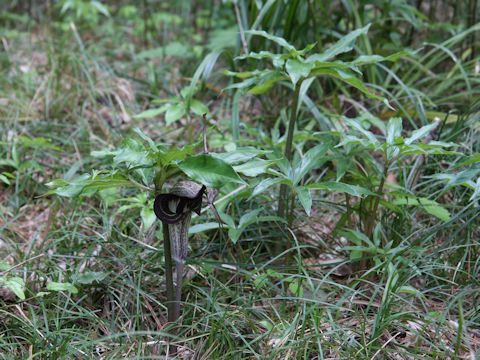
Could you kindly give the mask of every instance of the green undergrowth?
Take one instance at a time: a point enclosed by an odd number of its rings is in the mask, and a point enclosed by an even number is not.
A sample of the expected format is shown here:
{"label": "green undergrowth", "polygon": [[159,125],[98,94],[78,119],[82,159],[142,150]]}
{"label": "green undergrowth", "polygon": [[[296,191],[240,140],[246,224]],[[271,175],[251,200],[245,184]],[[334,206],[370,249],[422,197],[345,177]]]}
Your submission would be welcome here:
{"label": "green undergrowth", "polygon": [[[480,126],[478,35],[477,12],[477,1],[418,1],[361,3],[350,1],[318,1],[154,2],[61,1],[2,4],[0,73],[0,359],[120,358],[245,359],[474,359],[480,356],[479,272]],[[162,227],[152,211],[155,187],[187,177],[219,189],[214,208],[207,206],[192,219],[180,321],[168,324]],[[203,113],[210,153],[203,155]],[[201,155],[210,166],[207,175],[197,162]],[[166,175],[160,181],[154,170],[160,168]]]}

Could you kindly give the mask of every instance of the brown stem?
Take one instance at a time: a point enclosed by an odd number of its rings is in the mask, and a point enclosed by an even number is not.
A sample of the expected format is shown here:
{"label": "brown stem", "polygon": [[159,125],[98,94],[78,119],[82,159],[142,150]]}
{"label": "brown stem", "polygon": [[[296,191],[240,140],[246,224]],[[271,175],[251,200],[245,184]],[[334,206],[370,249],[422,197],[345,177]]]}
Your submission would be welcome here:
{"label": "brown stem", "polygon": [[173,278],[173,273],[172,268],[173,266],[171,248],[171,244],[169,231],[167,223],[163,222],[162,223],[164,242],[165,269],[166,284],[167,296],[167,301],[168,321],[173,323],[176,319],[175,318],[175,294]]}

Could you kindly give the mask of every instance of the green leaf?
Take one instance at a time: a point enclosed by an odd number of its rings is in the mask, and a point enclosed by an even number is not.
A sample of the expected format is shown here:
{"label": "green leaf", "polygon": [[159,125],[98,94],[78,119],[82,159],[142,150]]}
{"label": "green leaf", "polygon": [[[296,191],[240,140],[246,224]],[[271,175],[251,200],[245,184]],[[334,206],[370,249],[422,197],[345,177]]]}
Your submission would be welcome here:
{"label": "green leaf", "polygon": [[261,77],[262,78],[258,79],[258,84],[252,87],[248,92],[251,94],[255,95],[259,95],[265,93],[271,89],[275,84],[284,78],[284,77],[281,73],[272,71],[266,75]]}
{"label": "green leaf", "polygon": [[261,174],[265,174],[268,169],[274,162],[270,160],[256,159],[251,159],[253,160],[248,161],[243,164],[234,166],[235,171],[249,177],[255,177]]}
{"label": "green leaf", "polygon": [[153,165],[152,161],[150,160],[146,151],[142,150],[138,150],[126,147],[119,150],[118,151],[113,159],[115,165],[125,164],[128,168],[141,167],[147,167]]}
{"label": "green leaf", "polygon": [[105,176],[93,176],[89,174],[84,174],[68,181],[61,179],[54,180],[46,185],[53,189],[49,191],[48,190],[47,195],[55,194],[55,195],[72,198],[81,194],[90,195],[97,191],[111,188],[126,187],[130,187],[134,186],[130,181],[117,174]]}
{"label": "green leaf", "polygon": [[156,216],[153,210],[152,206],[147,206],[143,207],[140,214],[142,220],[143,228],[145,231],[149,229],[153,224],[156,220]]}
{"label": "green leaf", "polygon": [[57,179],[53,181],[46,184],[49,187],[53,189],[46,193],[48,194],[55,194],[59,196],[72,198],[80,194],[84,188],[87,184],[90,178],[90,174],[84,174],[77,177],[68,182],[62,179]]}
{"label": "green leaf", "polygon": [[315,75],[328,75],[332,77],[336,78],[354,87],[363,93],[368,97],[372,99],[378,100],[384,102],[388,106],[388,102],[384,97],[377,95],[373,93],[366,87],[365,83],[356,77],[351,71],[343,70],[335,68],[326,68],[323,67],[319,68],[314,68],[311,73]]}
{"label": "green leaf", "polygon": [[254,279],[254,284],[255,288],[260,289],[265,286],[268,282],[268,274],[266,273],[262,273],[264,274],[257,275]]}
{"label": "green leaf", "polygon": [[244,148],[237,148],[235,151],[222,153],[210,153],[214,157],[220,159],[231,165],[246,161],[251,159],[259,155],[263,155],[264,154],[272,152],[270,151],[260,150],[253,147],[246,147]]}
{"label": "green leaf", "polygon": [[285,49],[290,52],[296,52],[296,51],[295,47],[291,45],[284,39],[280,37],[272,35],[262,30],[249,30],[244,32],[247,34],[261,36],[276,43]]}
{"label": "green leaf", "polygon": [[417,296],[423,298],[424,296],[424,294],[422,292],[415,288],[411,286],[407,285],[404,285],[398,288],[400,289],[396,290],[401,293],[406,293]]}
{"label": "green leaf", "polygon": [[228,232],[230,240],[235,244],[237,243],[243,231],[243,229],[241,230],[234,228],[229,228],[229,230]]}
{"label": "green leaf", "polygon": [[262,208],[258,208],[248,212],[241,216],[238,227],[239,229],[244,228],[251,224],[256,222],[258,218],[257,215],[261,212]]}
{"label": "green leaf", "polygon": [[73,284],[69,283],[49,282],[47,285],[47,289],[51,291],[55,291],[59,292],[60,291],[64,291],[68,292],[72,294],[77,294],[78,290]]}
{"label": "green leaf", "polygon": [[93,0],[92,2],[91,0],[91,5],[97,9],[98,11],[99,12],[105,16],[108,17],[110,16],[108,9],[108,8],[99,1]]}
{"label": "green leaf", "polygon": [[179,168],[192,179],[199,182],[208,187],[219,188],[227,183],[234,182],[244,184],[243,180],[238,175],[232,167],[232,166],[223,161],[208,154],[202,154],[200,155],[192,156],[183,161],[178,164]]}
{"label": "green leaf", "polygon": [[190,110],[195,114],[199,116],[203,116],[205,114],[209,114],[209,110],[207,106],[202,103],[201,101],[194,99],[192,99],[190,103]]}
{"label": "green leaf", "polygon": [[363,126],[357,121],[358,120],[345,118],[345,122],[351,127],[358,131],[365,136],[370,144],[376,145],[380,144],[376,136],[371,132],[363,128]]}
{"label": "green leaf", "polygon": [[6,184],[6,185],[10,185],[10,181],[9,180],[4,174],[5,173],[1,173],[0,176],[0,182],[2,182]]}
{"label": "green leaf", "polygon": [[154,141],[138,127],[135,127],[133,130],[138,136],[148,144],[151,151],[155,153],[158,152],[158,149]]}
{"label": "green leaf", "polygon": [[169,125],[181,118],[181,117],[185,115],[186,111],[184,105],[180,103],[179,103],[171,105],[168,109],[167,109],[165,117],[166,124]]}
{"label": "green leaf", "polygon": [[39,149],[51,149],[56,151],[60,151],[63,150],[59,147],[52,144],[51,140],[43,137],[39,137],[31,138],[24,136],[19,136],[18,139],[25,147],[29,147]]}
{"label": "green leaf", "polygon": [[387,149],[387,159],[391,160],[397,156],[400,152],[400,148],[396,145],[397,139],[401,136],[402,128],[402,118],[392,118],[387,122],[386,135],[386,143],[389,145]]}
{"label": "green leaf", "polygon": [[361,55],[356,59],[352,62],[352,64],[358,66],[378,63],[379,62],[389,61],[394,62],[406,55],[409,55],[409,51],[403,50],[385,57],[378,55]]}
{"label": "green leaf", "polygon": [[207,223],[203,223],[194,225],[189,228],[188,234],[191,235],[199,233],[206,231],[220,228],[222,226],[217,222],[209,222]]}
{"label": "green leaf", "polygon": [[325,155],[332,145],[328,142],[317,145],[307,151],[302,158],[297,166],[295,166],[294,171],[292,178],[292,183],[296,184],[308,173],[313,169],[321,166],[326,160]]}
{"label": "green leaf", "polygon": [[1,286],[5,287],[14,293],[19,299],[24,300],[26,299],[24,291],[25,288],[25,284],[22,278],[18,277],[14,276],[16,277],[0,277],[0,286]]}
{"label": "green leaf", "polygon": [[427,136],[438,126],[439,122],[434,122],[430,124],[425,126],[424,126],[419,129],[413,131],[409,138],[405,139],[405,144],[409,145],[417,141],[418,140],[425,138]]}
{"label": "green leaf", "polygon": [[450,220],[451,216],[448,210],[443,207],[435,201],[426,198],[422,198],[402,197],[403,198],[398,198],[393,201],[393,204],[397,205],[414,206],[419,206],[423,208],[426,212],[433,216],[434,216],[443,221],[447,221]]}
{"label": "green leaf", "polygon": [[179,42],[175,41],[170,43],[165,46],[160,47],[143,51],[137,55],[139,59],[151,58],[155,58],[167,56],[180,58],[184,59],[194,57],[195,55],[191,48],[192,47],[187,46],[184,42]]}
{"label": "green leaf", "polygon": [[0,272],[3,272],[9,270],[11,267],[8,262],[4,261],[5,260],[0,260]]}
{"label": "green leaf", "polygon": [[386,140],[387,144],[392,145],[396,143],[396,138],[397,138],[401,136],[402,128],[402,119],[400,118],[390,118],[387,124],[386,135]]}
{"label": "green leaf", "polygon": [[295,189],[299,199],[308,216],[312,215],[311,214],[312,203],[312,199],[311,194],[308,188],[304,187],[296,187]]}
{"label": "green leaf", "polygon": [[351,51],[353,48],[354,43],[359,36],[367,34],[370,24],[369,24],[364,27],[357,29],[344,36],[337,42],[321,54],[315,54],[311,56],[307,59],[308,62],[327,61],[331,59],[340,54]]}
{"label": "green leaf", "polygon": [[254,189],[252,193],[251,197],[253,197],[262,193],[268,189],[270,187],[279,184],[286,183],[290,183],[287,179],[281,178],[266,178],[268,179],[263,179]]}
{"label": "green leaf", "polygon": [[307,78],[309,75],[313,67],[313,63],[308,63],[295,59],[289,59],[286,63],[286,70],[294,86],[295,86],[298,81],[302,78]]}
{"label": "green leaf", "polygon": [[310,189],[335,191],[338,192],[347,193],[353,196],[359,197],[369,195],[376,195],[376,194],[365,188],[356,185],[352,185],[344,183],[338,182],[323,182],[307,185],[306,187]]}
{"label": "green leaf", "polygon": [[304,292],[301,279],[297,278],[290,281],[289,286],[289,290],[297,297],[303,297],[304,293]]}
{"label": "green leaf", "polygon": [[99,272],[89,271],[79,275],[76,279],[76,283],[83,284],[87,284],[85,285],[91,284],[95,282],[100,283],[106,278],[108,274],[104,272]]}
{"label": "green leaf", "polygon": [[159,108],[151,109],[149,109],[138,114],[132,117],[137,119],[148,118],[152,118],[157,116],[165,112],[170,106],[170,104],[165,104],[165,105]]}

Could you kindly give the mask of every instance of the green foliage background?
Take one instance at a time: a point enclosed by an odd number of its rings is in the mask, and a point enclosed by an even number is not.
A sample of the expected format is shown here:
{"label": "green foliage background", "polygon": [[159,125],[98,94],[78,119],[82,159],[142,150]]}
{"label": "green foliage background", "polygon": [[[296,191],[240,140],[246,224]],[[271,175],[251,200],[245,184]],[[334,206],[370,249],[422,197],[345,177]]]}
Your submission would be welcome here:
{"label": "green foliage background", "polygon": [[[79,0],[13,1],[0,4],[0,358],[176,358],[229,359],[417,359],[476,358],[480,356],[479,261],[480,141],[480,113],[479,6],[477,0],[364,0],[110,1]],[[167,192],[176,181],[187,177],[217,190],[216,215],[208,205],[192,220],[181,319],[173,324],[166,321],[165,269],[161,226],[152,209],[155,193]],[[204,155],[204,113],[209,153]],[[168,342],[176,344],[178,353],[172,355]]]}

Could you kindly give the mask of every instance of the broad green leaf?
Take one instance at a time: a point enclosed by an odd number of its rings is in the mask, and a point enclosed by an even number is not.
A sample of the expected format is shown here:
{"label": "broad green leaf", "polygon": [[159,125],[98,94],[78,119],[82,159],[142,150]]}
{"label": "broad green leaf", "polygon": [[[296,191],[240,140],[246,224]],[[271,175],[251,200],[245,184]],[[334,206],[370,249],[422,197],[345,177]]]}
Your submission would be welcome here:
{"label": "broad green leaf", "polygon": [[309,75],[313,67],[313,63],[308,63],[295,59],[289,59],[286,63],[286,70],[294,86],[295,86],[298,81],[302,78],[307,78]]}
{"label": "broad green leaf", "polygon": [[254,52],[251,52],[248,54],[236,57],[235,60],[251,59],[260,60],[267,59],[271,60],[275,68],[281,68],[283,65],[285,61],[285,56],[280,54],[276,54],[266,51],[262,51],[258,53]]}
{"label": "broad green leaf", "polygon": [[311,214],[312,203],[312,199],[309,188],[304,187],[296,187],[295,190],[298,196],[299,200],[308,216],[312,215]]}
{"label": "broad green leaf", "polygon": [[368,140],[368,142],[374,145],[378,145],[380,143],[379,142],[376,136],[371,132],[363,128],[363,126],[357,121],[353,119],[344,118],[344,121],[351,127],[363,134]]}
{"label": "broad green leaf", "polygon": [[387,148],[387,159],[391,160],[397,156],[400,152],[400,148],[395,145],[397,138],[401,136],[402,128],[402,118],[392,118],[387,122],[386,137],[386,142],[389,146]]}
{"label": "broad green leaf", "polygon": [[365,188],[356,185],[352,185],[344,183],[338,182],[323,182],[319,183],[311,184],[305,186],[310,189],[321,190],[326,190],[338,192],[346,193],[353,196],[359,197],[368,195],[372,196],[376,194],[369,190]]}
{"label": "broad green leaf", "polygon": [[165,117],[166,124],[169,125],[181,118],[181,117],[185,115],[186,112],[184,104],[179,103],[171,105],[168,109],[167,109]]}
{"label": "broad green leaf", "polygon": [[322,75],[328,75],[338,79],[354,87],[366,95],[367,97],[384,102],[388,106],[390,107],[387,100],[383,97],[375,94],[370,91],[362,81],[358,78],[350,71],[333,68],[325,68],[321,67],[312,69],[312,74],[317,76]]}
{"label": "broad green leaf", "polygon": [[316,54],[311,56],[306,60],[309,62],[323,61],[327,61],[331,59],[340,54],[351,51],[353,48],[354,43],[359,36],[367,34],[370,24],[369,24],[364,27],[357,29],[344,36],[340,38],[340,40],[331,46],[325,51],[321,54]]}
{"label": "broad green leaf", "polygon": [[52,189],[46,193],[49,195],[54,194],[59,196],[72,198],[81,194],[90,195],[97,191],[111,188],[126,187],[130,187],[135,186],[129,181],[118,174],[107,176],[93,176],[89,174],[83,174],[69,181],[58,179],[46,184]]}
{"label": "broad green leaf", "polygon": [[90,178],[90,174],[84,174],[74,178],[68,182],[62,179],[57,179],[53,181],[46,184],[48,187],[53,188],[46,194],[55,194],[59,196],[72,198],[80,194],[84,188],[87,184]]}
{"label": "broad green leaf", "polygon": [[255,177],[261,174],[265,174],[268,169],[274,162],[270,160],[256,159],[251,159],[253,160],[248,161],[243,164],[234,166],[235,171],[249,177]]}
{"label": "broad green leaf", "polygon": [[228,232],[230,240],[235,244],[237,243],[243,231],[243,229],[229,228],[229,230]]}
{"label": "broad green leaf", "polygon": [[430,124],[425,126],[424,126],[419,129],[413,131],[409,138],[405,139],[405,144],[409,145],[427,136],[438,126],[439,122],[434,122]]}
{"label": "broad green leaf", "polygon": [[150,228],[156,220],[156,216],[153,210],[152,206],[147,206],[143,207],[140,213],[144,230],[146,231],[146,230],[150,229]]}
{"label": "broad green leaf", "polygon": [[325,143],[317,145],[307,151],[302,158],[299,163],[294,169],[294,173],[292,177],[292,183],[296,184],[308,173],[312,170],[321,166],[326,160],[325,155],[332,145],[326,141]]}
{"label": "broad green leaf", "polygon": [[0,260],[0,272],[8,271],[11,267],[8,262],[7,262],[4,260]]}
{"label": "broad green leaf", "polygon": [[289,289],[295,296],[300,298],[304,296],[304,292],[301,279],[297,278],[289,282]]}
{"label": "broad green leaf", "polygon": [[290,52],[296,52],[296,51],[295,47],[291,45],[284,39],[280,37],[272,35],[262,30],[249,30],[244,32],[247,34],[261,36],[276,43],[285,49]]}
{"label": "broad green leaf", "polygon": [[289,181],[283,178],[266,178],[268,179],[263,179],[254,189],[251,196],[252,197],[256,196],[265,191],[272,186],[280,184],[289,182]]}
{"label": "broad green leaf", "polygon": [[[265,286],[268,282],[268,274],[266,273],[262,273],[264,274],[257,275],[254,279],[254,286],[258,289],[259,289]],[[272,328],[274,327],[269,323],[268,322],[266,323],[271,325],[269,326]]]}
{"label": "broad green leaf", "polygon": [[10,185],[10,182],[8,178],[6,177],[8,176],[3,175],[6,173],[1,173],[0,176],[0,182],[2,182],[6,184],[6,185]]}
{"label": "broad green leaf", "polygon": [[351,63],[354,65],[361,66],[361,65],[376,64],[374,63],[389,61],[394,62],[406,55],[409,55],[409,51],[403,50],[385,57],[378,55],[361,55]]}
{"label": "broad green leaf", "polygon": [[278,82],[284,78],[284,77],[281,73],[274,71],[273,71],[258,79],[258,84],[257,84],[247,91],[251,94],[256,95],[262,94],[268,91]]}
{"label": "broad green leaf", "polygon": [[211,155],[226,162],[227,163],[232,165],[247,161],[259,155],[264,155],[262,154],[270,153],[270,151],[260,150],[253,147],[246,147],[244,148],[237,148],[235,151],[222,153],[211,153]]}
{"label": "broad green leaf", "polygon": [[55,145],[53,145],[51,140],[43,137],[39,137],[31,138],[24,136],[19,136],[18,139],[23,145],[23,146],[28,147],[40,149],[49,149],[57,151],[63,150],[59,147]]}
{"label": "broad green leaf", "polygon": [[209,114],[209,110],[208,107],[198,100],[194,99],[192,99],[190,103],[190,110],[194,113],[199,116],[203,116],[205,114]]}
{"label": "broad green leaf", "polygon": [[397,205],[412,206],[419,206],[423,208],[426,212],[433,216],[434,216],[443,221],[447,221],[450,220],[451,216],[448,210],[446,209],[440,204],[435,201],[425,198],[421,198],[404,197],[393,200],[393,204]]}
{"label": "broad green leaf", "polygon": [[104,272],[99,272],[89,271],[79,275],[76,279],[76,283],[83,284],[91,284],[95,282],[100,283],[106,278],[108,274]]}
{"label": "broad green leaf", "polygon": [[251,224],[256,222],[258,218],[257,215],[262,211],[261,207],[253,210],[246,213],[240,218],[238,227],[239,229],[244,228]]}
{"label": "broad green leaf", "polygon": [[154,141],[138,127],[135,127],[133,130],[137,135],[149,145],[150,149],[151,150],[155,153],[158,152],[158,149]]}
{"label": "broad green leaf", "polygon": [[313,102],[308,98],[307,94],[308,90],[315,79],[314,77],[310,77],[310,78],[305,79],[302,83],[300,88],[298,100],[298,105],[296,111],[298,112],[300,108],[304,102],[307,107],[317,119],[322,119],[319,121],[324,122],[322,116],[318,110]]}
{"label": "broad green leaf", "polygon": [[0,287],[5,287],[14,293],[19,299],[24,300],[26,299],[24,291],[25,288],[25,284],[22,278],[14,276],[15,277],[1,277],[0,275]]}
{"label": "broad green leaf", "polygon": [[196,88],[194,86],[188,85],[181,89],[180,94],[182,99],[186,100],[191,99],[196,92]]}
{"label": "broad green leaf", "polygon": [[234,170],[232,166],[223,161],[208,154],[202,154],[200,155],[192,156],[183,161],[178,164],[179,168],[192,179],[199,182],[208,187],[218,188],[229,182],[244,183],[243,181]]}
{"label": "broad green leaf", "polygon": [[193,153],[194,147],[190,145],[188,145],[181,148],[182,149],[173,146],[169,148],[166,152],[160,153],[157,154],[157,158],[161,163],[164,166],[170,165],[173,161],[181,161],[185,159],[187,155],[191,155]]}
{"label": "broad green leaf", "polygon": [[190,236],[191,235],[210,230],[219,228],[222,226],[217,222],[210,222],[206,223],[203,223],[194,225],[190,227],[188,232]]}
{"label": "broad green leaf", "polygon": [[72,294],[77,294],[78,290],[74,285],[70,283],[50,282],[47,285],[47,289],[51,291],[55,291],[59,292],[60,291],[64,291],[68,292]]}
{"label": "broad green leaf", "polygon": [[99,1],[95,0],[93,0],[92,2],[91,0],[91,5],[97,9],[98,11],[99,12],[105,16],[108,17],[110,16],[108,9],[108,8]]}
{"label": "broad green leaf", "polygon": [[252,78],[248,78],[241,82],[234,83],[224,88],[223,91],[225,91],[235,89],[246,89],[252,86],[258,82],[258,78],[256,77],[250,77]]}
{"label": "broad green leaf", "polygon": [[149,166],[153,165],[152,161],[149,159],[148,152],[143,149],[137,149],[130,147],[123,147],[117,151],[115,157],[114,155],[113,161],[115,165],[125,164],[128,168]]}
{"label": "broad green leaf", "polygon": [[369,238],[362,232],[355,230],[353,230],[349,229],[342,232],[343,235],[354,244],[358,246],[361,246],[368,245],[368,248],[376,248],[375,246]]}
{"label": "broad green leaf", "polygon": [[96,190],[94,191],[112,188],[125,187],[132,187],[133,185],[129,180],[118,174],[108,176],[99,176],[93,177],[86,183],[85,189],[90,190]]}
{"label": "broad green leaf", "polygon": [[234,221],[232,217],[226,213],[222,212],[223,211],[218,211],[218,213],[221,219],[227,226],[227,227],[232,228],[236,228],[235,222]]}
{"label": "broad green leaf", "polygon": [[138,114],[133,117],[137,119],[148,118],[152,118],[157,116],[165,112],[170,106],[170,104],[166,104],[162,106],[163,107],[153,109],[149,109]]}

